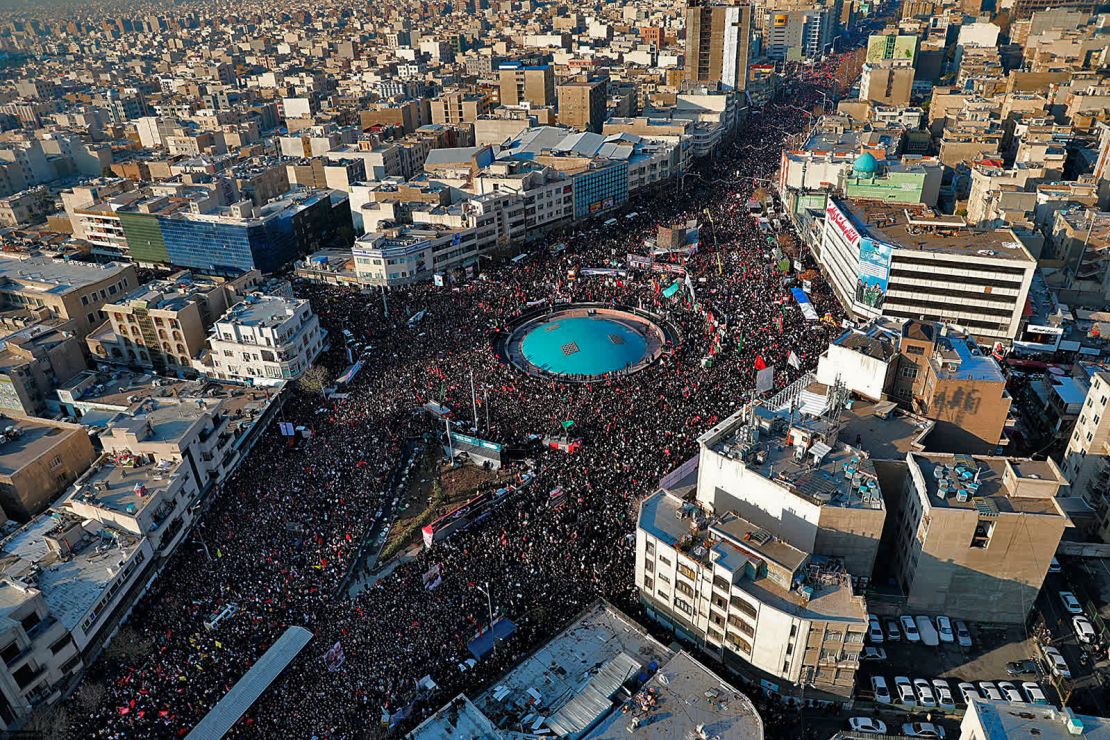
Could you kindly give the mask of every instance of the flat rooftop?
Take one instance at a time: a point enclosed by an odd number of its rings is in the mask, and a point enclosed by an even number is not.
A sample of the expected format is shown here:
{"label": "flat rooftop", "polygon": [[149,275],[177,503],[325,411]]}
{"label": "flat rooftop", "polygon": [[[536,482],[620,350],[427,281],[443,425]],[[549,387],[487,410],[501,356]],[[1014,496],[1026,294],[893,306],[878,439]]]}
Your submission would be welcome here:
{"label": "flat rooftop", "polygon": [[[0,476],[9,476],[46,455],[54,448],[68,439],[75,430],[29,419],[15,419],[0,416],[0,454]],[[8,428],[14,429],[17,433],[13,435],[7,433]]]}
{"label": "flat rooftop", "polygon": [[0,256],[0,292],[10,291],[13,285],[20,292],[30,290],[61,295],[73,290],[110,279],[129,266],[117,263],[98,264],[58,260],[42,256],[34,256],[22,258],[5,254]]}
{"label": "flat rooftop", "polygon": [[269,327],[280,325],[295,313],[295,309],[299,302],[291,302],[283,298],[275,296],[251,296],[230,309],[216,323],[233,323],[239,325]]}
{"label": "flat rooftop", "polygon": [[543,724],[558,736],[583,732],[593,723],[615,709],[613,698],[625,682],[636,677],[643,670],[666,663],[675,653],[652,637],[640,626],[605,602],[599,600],[561,633],[524,660],[474,700],[474,704],[499,727],[516,730],[526,719],[529,726],[539,717],[547,717]]}
{"label": "flat rooftop", "polygon": [[866,451],[874,460],[904,460],[907,453],[922,450],[927,436],[934,426],[934,422],[907,413],[898,409],[890,409],[891,402],[873,402],[857,400],[843,413],[839,440]]}
{"label": "flat rooftop", "polygon": [[149,462],[126,453],[117,455],[105,454],[88,474],[79,479],[66,498],[127,516],[137,516],[155,499],[161,499],[158,494],[168,489],[181,466],[181,462],[169,460],[160,460]]}
{"label": "flat rooftop", "polygon": [[[985,701],[976,699],[972,702],[989,740],[1005,740],[1009,738],[1024,738],[1035,737],[1039,740],[1071,740],[1079,736],[1086,740],[1110,740],[1110,722],[1107,718],[1076,714],[1051,707],[1023,704],[1018,707],[1002,701]],[[1075,732],[1069,731],[1069,725],[1075,728]]]}
{"label": "flat rooftop", "polygon": [[875,238],[895,245],[899,248],[1033,263],[1035,261],[1016,236],[1008,229],[989,230],[969,228],[961,217],[936,214],[926,206],[898,204],[862,199],[846,199],[839,202],[850,207],[856,227],[863,233],[869,233]]}
{"label": "flat rooftop", "polygon": [[72,631],[100,596],[115,575],[114,567],[122,560],[129,558],[142,544],[141,540],[129,534],[94,523],[86,527],[87,535],[69,559],[62,560],[49,550],[44,537],[57,527],[58,522],[51,515],[43,515],[36,518],[2,543],[0,551],[0,571],[15,578],[25,576],[35,564],[41,570],[32,580],[32,585],[40,590],[52,613]]}
{"label": "flat rooftop", "polygon": [[997,360],[990,353],[985,353],[964,336],[951,334],[937,338],[936,353],[931,361],[936,365],[938,358],[941,362],[937,374],[941,378],[959,380],[1005,383],[1006,378]]}
{"label": "flat rooftop", "polygon": [[[1049,516],[1063,516],[1053,497],[1011,495],[1002,482],[1008,458],[999,457],[928,453],[913,453],[912,458],[921,470],[930,505],[936,508],[954,508],[980,511],[987,515],[1008,514],[1025,514]],[[1066,483],[1046,461],[1015,460],[1010,463],[1020,478]],[[958,488],[969,491],[966,501],[959,501],[955,492]],[[943,486],[945,497],[939,496]]]}
{"label": "flat rooftop", "polygon": [[[614,712],[584,736],[591,740],[625,740],[631,735],[638,740],[669,740],[688,737],[702,724],[716,737],[732,740],[761,740],[764,736],[763,721],[749,699],[685,652],[680,652],[668,661],[623,707],[628,711]],[[640,723],[632,730],[633,721]]]}
{"label": "flat rooftop", "polygon": [[820,449],[816,444],[798,460],[795,446],[787,444],[787,433],[791,428],[804,429],[818,433],[832,432],[832,426],[823,418],[796,415],[793,425],[789,425],[789,412],[772,412],[759,407],[764,420],[772,419],[770,426],[760,422],[758,439],[753,444],[749,435],[751,426],[742,411],[734,424],[708,446],[714,452],[730,459],[742,461],[747,469],[786,488],[814,504],[848,508],[883,509],[882,493],[878,487],[875,470],[866,453],[838,441],[834,447],[821,443]]}

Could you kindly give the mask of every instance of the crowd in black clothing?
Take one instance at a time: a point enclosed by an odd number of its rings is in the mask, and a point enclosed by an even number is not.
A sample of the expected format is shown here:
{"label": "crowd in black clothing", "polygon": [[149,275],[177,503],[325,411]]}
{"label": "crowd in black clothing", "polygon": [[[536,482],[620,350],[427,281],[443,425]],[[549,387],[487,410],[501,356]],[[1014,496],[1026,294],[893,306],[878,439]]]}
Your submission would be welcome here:
{"label": "crowd in black clothing", "polygon": [[[451,287],[419,286],[390,292],[387,319],[379,297],[333,287],[301,287],[336,341],[323,361],[334,374],[347,364],[341,328],[369,347],[366,366],[340,402],[294,388],[283,415],[315,433],[291,449],[273,428],[227,484],[200,524],[132,615],[129,623],[154,643],[149,655],[135,659],[106,657],[93,667],[87,680],[106,688],[91,715],[71,699],[69,734],[74,737],[181,737],[215,704],[289,625],[303,625],[315,634],[314,640],[236,726],[235,734],[268,737],[364,737],[388,733],[381,717],[410,715],[398,727],[410,728],[424,712],[502,672],[600,595],[634,612],[633,543],[637,503],[667,473],[695,453],[698,434],[742,405],[754,383],[757,359],[776,368],[776,389],[813,366],[836,329],[823,322],[805,321],[746,203],[763,178],[774,178],[783,141],[808,123],[793,103],[773,104],[744,122],[741,136],[687,181],[681,196],[671,187],[638,197],[629,207],[641,215],[613,226],[590,225],[562,239],[568,248],[556,255],[540,247],[528,262],[484,268],[480,278]],[[407,443],[434,429],[420,405],[432,399],[469,417],[471,370],[480,388],[480,437],[520,445],[529,435],[555,432],[566,419],[585,444],[574,456],[552,451],[535,456],[534,480],[482,523],[422,553],[353,599],[342,586]],[[588,385],[526,376],[497,358],[489,337],[538,299],[615,302],[651,310],[679,328],[684,339],[660,361],[639,373]],[[643,253],[643,241],[659,223],[701,219],[701,251],[683,259],[695,291],[664,298],[652,273],[570,279],[573,268],[622,263],[626,253]],[[518,625],[516,635],[472,672],[458,672],[469,642],[488,621],[486,596],[476,587],[489,583],[493,607]],[[755,695],[771,736],[798,736],[796,714]],[[810,297],[821,315],[839,311],[826,286],[815,280]],[[202,626],[206,615],[232,601],[240,611],[210,632]],[[337,672],[329,672],[321,655],[338,640],[346,660]],[[561,485],[568,503],[557,510],[547,506],[548,492]],[[426,591],[422,574],[438,563],[443,582]],[[797,95],[803,105],[818,97],[814,83],[804,82]],[[440,688],[424,695],[416,682],[428,674]],[[423,320],[411,328],[406,319],[423,309]]]}

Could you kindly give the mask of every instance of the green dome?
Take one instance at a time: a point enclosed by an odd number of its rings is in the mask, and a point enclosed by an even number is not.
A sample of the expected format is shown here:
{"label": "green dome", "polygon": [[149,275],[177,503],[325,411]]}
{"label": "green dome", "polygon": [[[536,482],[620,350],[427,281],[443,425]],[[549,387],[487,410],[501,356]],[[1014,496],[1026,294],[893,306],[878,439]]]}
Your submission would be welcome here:
{"label": "green dome", "polygon": [[853,168],[855,173],[860,174],[875,174],[878,170],[878,162],[874,156],[869,152],[865,152],[858,156],[854,162]]}

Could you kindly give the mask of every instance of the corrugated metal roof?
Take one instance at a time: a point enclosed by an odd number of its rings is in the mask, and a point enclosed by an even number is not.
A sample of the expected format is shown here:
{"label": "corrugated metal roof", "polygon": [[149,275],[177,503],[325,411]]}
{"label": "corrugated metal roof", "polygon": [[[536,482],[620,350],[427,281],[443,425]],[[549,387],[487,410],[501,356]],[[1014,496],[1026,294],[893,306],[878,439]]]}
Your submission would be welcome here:
{"label": "corrugated metal roof", "polygon": [[622,652],[603,666],[574,697],[547,719],[546,725],[560,736],[574,735],[584,732],[609,712],[612,707],[612,699],[625,681],[641,669],[642,665],[628,654]]}
{"label": "corrugated metal roof", "polygon": [[294,626],[288,628],[232,688],[186,736],[186,740],[218,740],[222,738],[297,655],[313,637],[313,633],[302,627]]}

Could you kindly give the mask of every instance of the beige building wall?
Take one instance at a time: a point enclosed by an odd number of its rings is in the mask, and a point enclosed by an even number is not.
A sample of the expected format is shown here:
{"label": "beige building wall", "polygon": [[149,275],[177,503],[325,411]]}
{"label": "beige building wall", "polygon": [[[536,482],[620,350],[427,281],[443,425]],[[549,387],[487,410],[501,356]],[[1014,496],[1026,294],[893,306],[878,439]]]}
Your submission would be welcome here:
{"label": "beige building wall", "polygon": [[[0,444],[0,505],[8,517],[25,522],[42,511],[92,464],[96,456],[87,432],[82,425],[0,417],[0,430],[11,426],[24,429],[21,435]],[[44,431],[46,425],[52,428]]]}

